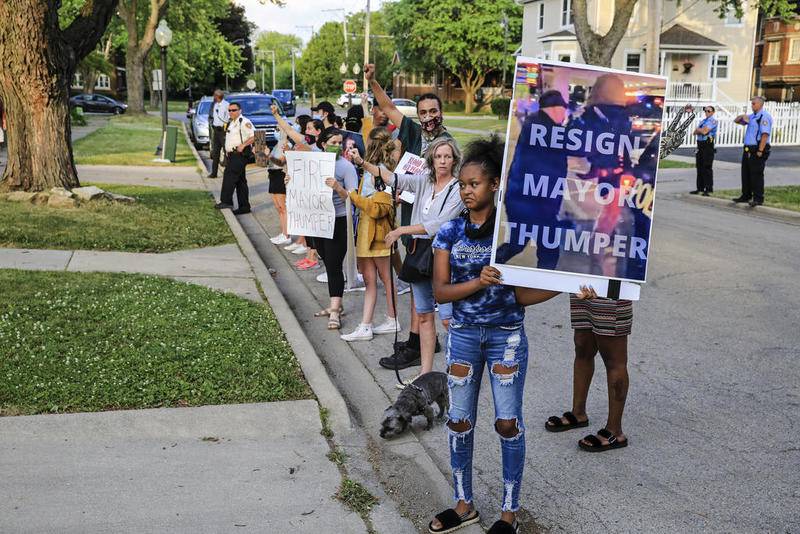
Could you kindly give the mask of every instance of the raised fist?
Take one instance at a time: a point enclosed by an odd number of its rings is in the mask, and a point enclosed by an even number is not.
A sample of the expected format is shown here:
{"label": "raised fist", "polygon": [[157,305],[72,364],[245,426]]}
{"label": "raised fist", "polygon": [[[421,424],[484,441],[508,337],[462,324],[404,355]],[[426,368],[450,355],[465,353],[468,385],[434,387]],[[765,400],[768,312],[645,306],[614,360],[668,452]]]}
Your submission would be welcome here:
{"label": "raised fist", "polygon": [[365,76],[367,80],[373,80],[375,76],[375,65],[373,64],[365,64],[364,67],[364,76]]}

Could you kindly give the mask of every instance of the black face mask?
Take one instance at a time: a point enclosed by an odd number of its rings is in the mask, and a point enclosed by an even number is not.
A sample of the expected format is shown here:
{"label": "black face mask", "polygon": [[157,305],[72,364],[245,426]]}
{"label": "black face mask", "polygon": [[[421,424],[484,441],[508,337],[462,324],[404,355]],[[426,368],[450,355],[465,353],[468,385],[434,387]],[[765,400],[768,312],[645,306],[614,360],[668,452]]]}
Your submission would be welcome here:
{"label": "black face mask", "polygon": [[310,134],[306,134],[305,136],[305,140],[308,145],[312,145],[316,143],[316,136]]}
{"label": "black face mask", "polygon": [[492,212],[485,222],[479,228],[473,228],[470,218],[470,211],[466,208],[462,213],[462,217],[466,220],[465,229],[465,235],[470,239],[474,240],[487,238],[493,235],[496,213],[496,208],[493,208]]}

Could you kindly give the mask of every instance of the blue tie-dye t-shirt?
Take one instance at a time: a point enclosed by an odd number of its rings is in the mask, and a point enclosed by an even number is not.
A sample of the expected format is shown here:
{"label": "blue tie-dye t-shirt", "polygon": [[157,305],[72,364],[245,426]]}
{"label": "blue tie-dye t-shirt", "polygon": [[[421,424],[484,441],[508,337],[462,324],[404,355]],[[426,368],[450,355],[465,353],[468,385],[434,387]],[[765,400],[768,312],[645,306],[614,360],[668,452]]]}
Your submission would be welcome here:
{"label": "blue tie-dye t-shirt", "polygon": [[[433,248],[450,251],[451,283],[462,283],[479,277],[483,267],[490,264],[492,245],[492,235],[481,239],[471,239],[466,236],[465,231],[466,220],[460,217],[444,224],[440,229],[433,242]],[[524,318],[524,307],[517,304],[513,286],[493,285],[479,291],[462,300],[453,302],[453,318],[456,323],[493,326],[507,325],[522,322]]]}

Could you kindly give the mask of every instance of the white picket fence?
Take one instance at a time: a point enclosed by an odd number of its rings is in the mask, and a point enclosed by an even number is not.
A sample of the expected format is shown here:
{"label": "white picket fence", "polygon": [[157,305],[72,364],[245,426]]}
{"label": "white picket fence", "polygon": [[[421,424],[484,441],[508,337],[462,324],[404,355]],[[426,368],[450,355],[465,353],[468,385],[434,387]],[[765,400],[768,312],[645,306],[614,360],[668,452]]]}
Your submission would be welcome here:
{"label": "white picket fence", "polygon": [[[764,109],[774,118],[770,143],[774,146],[783,146],[800,145],[800,103],[789,103],[767,102]],[[749,102],[738,104],[721,106],[717,107],[716,116],[718,124],[716,147],[743,146],[745,127],[734,123],[733,119],[739,114],[751,112]],[[695,106],[697,115],[692,126],[688,128],[683,141],[682,147],[696,147],[696,137],[693,133],[699,122],[705,116],[702,112],[702,106]],[[663,125],[665,129],[674,118],[675,112],[664,114]]]}

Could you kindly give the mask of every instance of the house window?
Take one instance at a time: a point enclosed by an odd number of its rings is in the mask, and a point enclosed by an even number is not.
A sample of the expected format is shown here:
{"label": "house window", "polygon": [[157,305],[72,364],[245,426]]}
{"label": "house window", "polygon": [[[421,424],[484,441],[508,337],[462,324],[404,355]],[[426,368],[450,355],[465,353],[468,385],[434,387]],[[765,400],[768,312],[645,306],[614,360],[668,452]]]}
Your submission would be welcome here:
{"label": "house window", "polygon": [[790,62],[800,62],[800,38],[790,39],[788,60]]}
{"label": "house window", "polygon": [[73,78],[72,87],[75,88],[82,88],[83,84],[83,81],[81,73],[77,72],[75,72]]}
{"label": "house window", "polygon": [[718,54],[712,57],[710,68],[709,77],[724,80],[729,79],[730,63],[730,54]]}
{"label": "house window", "polygon": [[768,43],[767,64],[780,64],[781,41],[770,41]]}
{"label": "house window", "polygon": [[572,55],[573,54],[570,53],[566,54],[559,54],[558,57],[558,61],[565,62],[572,62],[573,60]]}
{"label": "house window", "polygon": [[626,53],[626,59],[625,70],[632,72],[641,72],[641,53]]}
{"label": "house window", "polygon": [[573,24],[573,18],[571,10],[571,0],[562,0],[561,23],[561,27],[566,27]]}
{"label": "house window", "polygon": [[100,74],[97,79],[95,86],[95,89],[110,89],[110,77],[105,74]]}
{"label": "house window", "polygon": [[537,31],[543,31],[544,27],[545,13],[545,6],[543,0],[538,6],[538,20]]}

